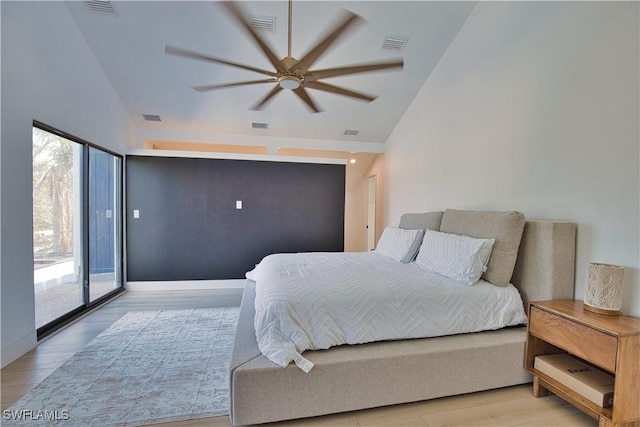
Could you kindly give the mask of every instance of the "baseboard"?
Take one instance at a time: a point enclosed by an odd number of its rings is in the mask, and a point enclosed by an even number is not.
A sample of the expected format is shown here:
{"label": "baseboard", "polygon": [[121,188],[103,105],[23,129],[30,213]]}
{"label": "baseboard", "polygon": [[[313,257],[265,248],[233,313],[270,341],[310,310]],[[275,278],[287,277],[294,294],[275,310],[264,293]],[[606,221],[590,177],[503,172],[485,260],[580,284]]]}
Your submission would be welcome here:
{"label": "baseboard", "polygon": [[243,288],[247,279],[231,279],[227,280],[203,280],[181,281],[142,281],[126,282],[125,287],[126,291],[137,291],[190,290],[234,289]]}
{"label": "baseboard", "polygon": [[35,329],[34,331],[6,346],[1,348],[1,367],[3,368],[28,352],[37,346],[37,337]]}

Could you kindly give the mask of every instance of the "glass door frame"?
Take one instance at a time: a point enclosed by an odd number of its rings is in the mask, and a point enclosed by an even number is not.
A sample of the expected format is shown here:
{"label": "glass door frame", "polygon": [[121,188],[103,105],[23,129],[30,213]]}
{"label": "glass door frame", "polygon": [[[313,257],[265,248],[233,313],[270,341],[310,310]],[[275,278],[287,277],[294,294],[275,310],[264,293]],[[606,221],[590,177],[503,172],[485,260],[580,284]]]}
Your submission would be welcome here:
{"label": "glass door frame", "polygon": [[[81,178],[81,228],[82,232],[80,237],[82,249],[82,260],[83,264],[82,273],[83,304],[69,312],[41,326],[36,329],[37,339],[40,340],[88,311],[114,297],[124,291],[124,214],[123,210],[124,202],[124,156],[69,134],[39,121],[33,119],[33,127],[37,128],[73,142],[81,145],[82,149],[80,170]],[[119,283],[116,288],[92,301],[90,300],[89,283],[90,274],[89,243],[89,198],[90,194],[89,183],[89,148],[94,148],[120,159],[119,164],[119,170],[115,172],[118,176],[117,205],[113,214],[118,216],[119,226],[116,231],[116,242],[119,258],[115,266],[120,269],[117,275]]]}
{"label": "glass door frame", "polygon": [[[123,159],[104,150],[89,145],[86,149],[88,156],[86,160],[88,167],[88,180],[86,201],[88,206],[87,213],[87,252],[85,259],[88,270],[88,301],[84,301],[89,304],[100,299],[104,295],[109,293],[114,289],[109,289],[114,285],[123,284],[123,245],[122,239],[124,226],[123,221]],[[101,277],[104,273],[105,267],[107,272],[113,267],[113,277],[105,280]],[[112,250],[104,251],[105,247],[109,247]],[[105,191],[106,198],[110,202],[105,204]]]}

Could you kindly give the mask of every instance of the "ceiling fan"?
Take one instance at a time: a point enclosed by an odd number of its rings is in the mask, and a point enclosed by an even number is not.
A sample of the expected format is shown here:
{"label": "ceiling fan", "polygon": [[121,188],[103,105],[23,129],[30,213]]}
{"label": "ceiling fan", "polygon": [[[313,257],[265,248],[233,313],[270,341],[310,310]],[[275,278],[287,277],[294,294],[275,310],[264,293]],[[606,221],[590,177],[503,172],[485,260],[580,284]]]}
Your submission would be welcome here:
{"label": "ceiling fan", "polygon": [[319,81],[325,78],[403,67],[403,59],[386,62],[371,63],[318,70],[310,70],[313,65],[327,50],[333,44],[364,19],[352,12],[345,10],[336,25],[327,31],[327,35],[314,46],[299,60],[291,55],[292,34],[292,0],[288,2],[288,52],[285,58],[279,59],[265,41],[251,26],[235,1],[220,2],[235,20],[251,37],[273,66],[275,71],[266,70],[167,45],[164,50],[166,54],[221,64],[266,75],[265,79],[199,86],[192,88],[200,92],[239,86],[270,83],[276,83],[273,87],[252,109],[260,110],[276,95],[284,89],[292,90],[313,112],[321,111],[309,95],[307,89],[314,89],[370,102],[374,100],[374,96]]}

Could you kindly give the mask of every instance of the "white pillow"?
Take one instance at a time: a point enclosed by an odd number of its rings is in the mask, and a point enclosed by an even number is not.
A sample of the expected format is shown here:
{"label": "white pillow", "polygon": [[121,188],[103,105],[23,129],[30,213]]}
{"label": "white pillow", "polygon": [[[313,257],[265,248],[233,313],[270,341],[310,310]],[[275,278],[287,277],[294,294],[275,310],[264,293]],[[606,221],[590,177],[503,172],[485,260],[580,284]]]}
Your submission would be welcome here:
{"label": "white pillow", "polygon": [[418,266],[450,278],[468,286],[472,285],[479,280],[486,268],[495,239],[478,239],[467,236],[440,232],[426,229],[424,237],[415,262]]}
{"label": "white pillow", "polygon": [[397,227],[386,227],[382,235],[374,252],[390,257],[395,260],[404,263],[412,262],[419,248],[425,231],[420,229],[413,230],[396,228]]}

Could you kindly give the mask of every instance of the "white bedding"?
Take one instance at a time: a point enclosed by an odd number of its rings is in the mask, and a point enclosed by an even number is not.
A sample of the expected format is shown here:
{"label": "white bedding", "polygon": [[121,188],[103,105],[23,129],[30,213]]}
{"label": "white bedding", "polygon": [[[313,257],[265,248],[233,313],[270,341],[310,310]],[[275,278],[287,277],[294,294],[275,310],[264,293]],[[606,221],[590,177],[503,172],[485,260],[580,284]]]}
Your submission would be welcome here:
{"label": "white bedding", "polygon": [[307,373],[314,365],[300,354],[307,350],[316,350],[344,344],[359,344],[376,341],[429,337],[489,330],[526,323],[526,317],[520,295],[514,286],[498,287],[482,280],[470,287],[417,267],[414,263],[404,264],[374,252],[357,253],[314,253],[278,254],[267,256],[246,277],[256,282],[255,317],[254,325],[259,349],[269,359],[283,368],[293,361]]}

